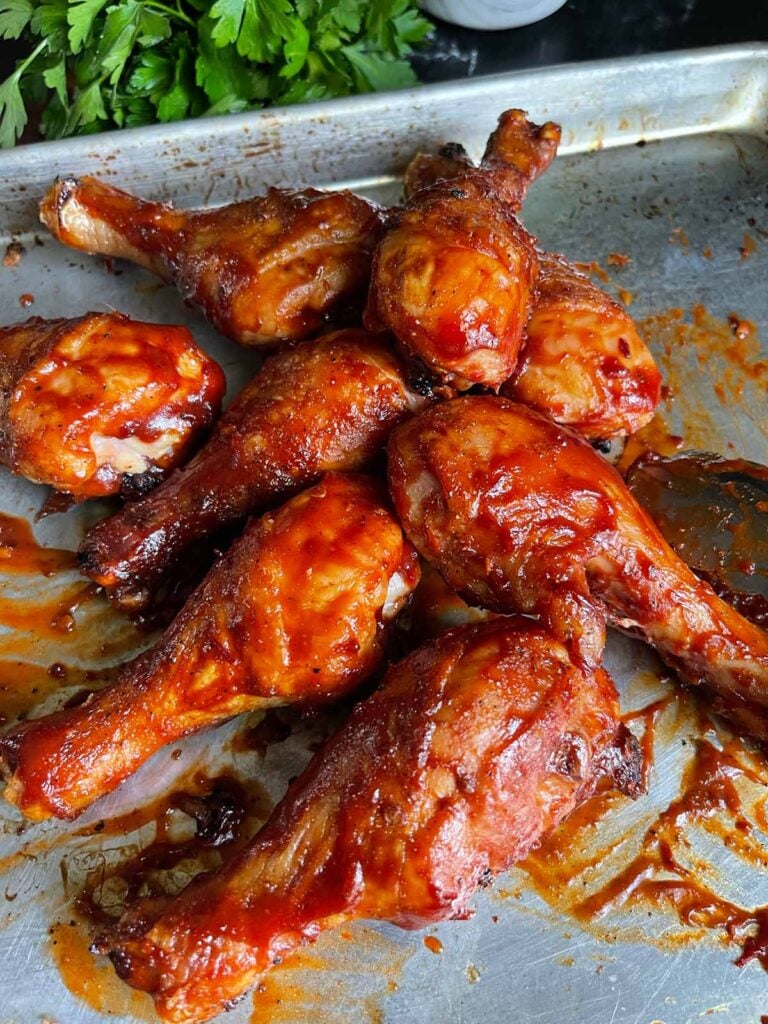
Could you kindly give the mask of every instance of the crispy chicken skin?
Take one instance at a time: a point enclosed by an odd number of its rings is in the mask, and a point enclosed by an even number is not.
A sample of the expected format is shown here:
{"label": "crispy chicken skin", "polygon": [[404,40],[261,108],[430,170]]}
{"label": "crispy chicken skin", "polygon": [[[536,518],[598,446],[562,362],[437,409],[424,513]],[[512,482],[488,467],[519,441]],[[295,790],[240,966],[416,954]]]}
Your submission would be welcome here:
{"label": "crispy chicken skin", "polygon": [[[538,251],[539,272],[536,293],[517,367],[501,392],[543,412],[561,424],[570,426],[589,439],[606,439],[635,432],[650,421],[661,397],[661,377],[651,354],[625,309],[560,255]],[[405,176],[406,196],[439,180],[450,180],[464,173],[471,164],[461,145],[449,144],[434,154],[419,154],[411,161]]]}
{"label": "crispy chicken skin", "polygon": [[47,320],[35,317],[17,325],[0,328],[0,460],[14,472],[79,499],[139,493],[155,485],[170,469],[181,463],[218,413],[226,383],[220,367],[197,346],[186,327],[136,322],[118,313],[89,313],[77,318]]}
{"label": "crispy chicken skin", "polygon": [[271,189],[264,196],[214,209],[185,211],[140,199],[88,177],[57,179],[40,204],[40,219],[60,242],[89,253],[127,259],[174,283],[188,303],[200,308],[221,333],[245,346],[262,346],[311,337],[364,301],[373,250],[381,233],[382,213],[376,205],[349,192],[293,191]]}
{"label": "crispy chicken skin", "polygon": [[725,603],[675,555],[649,517],[634,500],[616,471],[582,439],[532,410],[502,397],[462,397],[424,412],[396,430],[389,443],[390,491],[406,533],[420,552],[469,601],[497,611],[536,613],[582,664],[599,665],[607,619],[653,644],[663,659],[689,683],[708,687],[716,709],[756,736],[768,738],[768,636]]}
{"label": "crispy chicken skin", "polygon": [[[555,154],[561,131],[550,122],[540,127],[527,121],[522,111],[512,109],[501,116],[479,168],[468,167],[452,180],[441,180],[415,192],[403,210],[396,213],[376,252],[366,322],[370,326],[381,324],[393,332],[410,355],[418,359],[442,379],[463,389],[479,383],[497,390],[513,372],[535,294],[538,266],[534,240],[514,217],[531,182],[548,166]],[[418,184],[418,172],[412,172],[411,183]]]}
{"label": "crispy chicken skin", "polygon": [[558,423],[572,427],[588,439],[603,439],[633,433],[650,421],[661,398],[661,376],[651,354],[625,309],[578,271],[566,260],[550,253],[539,253],[538,295],[527,328],[520,360],[514,373],[502,390],[505,395],[548,414]]}
{"label": "crispy chicken skin", "polygon": [[84,540],[80,553],[84,571],[104,588],[123,607],[136,611],[146,607],[159,582],[187,547],[195,541],[314,482],[326,471],[360,469],[382,448],[393,425],[428,400],[408,389],[399,359],[385,339],[351,328],[273,355],[225,413],[208,442],[188,465],[177,472],[145,500],[137,501],[95,527]]}
{"label": "crispy chicken skin", "polygon": [[357,706],[339,732],[317,753],[249,847],[222,870],[194,883],[163,910],[139,906],[95,945],[111,956],[120,977],[152,994],[163,1020],[186,1023],[205,1021],[245,992],[259,975],[319,933],[356,917],[388,920],[408,929],[468,915],[472,892],[527,853],[604,779],[632,795],[640,790],[640,760],[637,743],[619,722],[615,689],[606,672],[584,673],[573,666],[564,647],[531,622],[513,618],[455,630],[390,668],[379,690]]}
{"label": "crispy chicken skin", "polygon": [[418,560],[384,501],[379,482],[357,475],[332,474],[276,511],[251,522],[240,539],[213,568],[155,647],[125,666],[115,681],[80,705],[23,724],[0,739],[0,755],[11,776],[4,795],[28,817],[38,820],[50,816],[71,818],[122,781],[164,744],[244,711],[300,701],[321,701],[338,698],[372,673],[383,656],[384,628],[400,609],[418,580]]}

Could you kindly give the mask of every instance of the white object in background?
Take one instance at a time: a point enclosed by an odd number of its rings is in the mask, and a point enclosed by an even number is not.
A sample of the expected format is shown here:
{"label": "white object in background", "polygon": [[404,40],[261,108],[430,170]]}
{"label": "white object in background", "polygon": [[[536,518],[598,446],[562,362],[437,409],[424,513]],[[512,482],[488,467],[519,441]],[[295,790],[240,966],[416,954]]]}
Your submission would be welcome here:
{"label": "white object in background", "polygon": [[421,5],[427,12],[448,22],[468,28],[487,30],[498,30],[512,28],[530,24],[547,17],[564,5],[565,0],[422,0]]}

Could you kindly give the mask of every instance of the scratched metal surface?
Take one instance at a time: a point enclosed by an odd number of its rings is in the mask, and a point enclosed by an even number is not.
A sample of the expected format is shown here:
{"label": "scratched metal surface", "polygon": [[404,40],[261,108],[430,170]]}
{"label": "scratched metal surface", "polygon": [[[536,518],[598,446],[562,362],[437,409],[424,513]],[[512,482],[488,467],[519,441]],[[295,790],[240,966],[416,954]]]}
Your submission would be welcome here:
{"label": "scratched metal surface", "polygon": [[[0,323],[22,320],[21,293],[35,296],[29,313],[57,317],[112,306],[146,319],[186,323],[225,367],[233,394],[256,365],[183,306],[172,289],[156,287],[145,273],[125,267],[118,276],[46,238],[34,221],[34,204],[56,173],[97,173],[148,196],[177,199],[183,204],[226,202],[272,185],[346,184],[388,202],[398,195],[397,177],[413,151],[450,139],[460,139],[477,156],[499,110],[523,105],[534,119],[555,118],[565,126],[562,154],[531,194],[524,218],[544,244],[579,260],[605,262],[609,252],[627,253],[632,261],[611,283],[634,294],[633,314],[640,316],[701,302],[719,318],[734,310],[765,328],[768,153],[768,47],[735,48],[551,69],[380,96],[39,145],[0,155],[0,224],[4,245],[14,232],[27,249],[18,267],[0,269]],[[433,929],[445,947],[440,957],[423,948],[421,937],[384,926],[357,944],[324,937],[317,946],[326,969],[299,968],[293,973],[304,994],[293,1007],[282,1007],[280,1021],[356,1021],[572,1024],[686,1024],[712,1015],[728,1024],[755,1024],[768,1009],[768,980],[759,967],[734,968],[734,951],[709,939],[671,951],[638,938],[642,930],[655,939],[675,929],[661,912],[642,922],[608,919],[599,938],[556,914],[526,886],[525,876],[514,872],[491,892],[478,894],[474,918]],[[24,828],[13,810],[1,808],[0,857],[27,851],[0,880],[0,1024],[98,1024],[108,1018],[68,992],[52,960],[46,934],[52,922],[68,918],[61,860],[72,878],[103,854],[100,840],[75,836],[73,826],[49,825]],[[714,355],[702,364],[692,352],[679,408],[706,410],[707,441],[713,448],[768,462],[766,395],[750,381],[738,405],[720,405],[713,389],[725,371]],[[649,795],[601,827],[628,846],[676,791],[692,721],[683,716],[661,739]],[[145,800],[196,759],[231,762],[224,739],[237,723],[185,745],[185,755],[175,763],[163,752],[128,786],[78,824],[77,828]],[[656,663],[641,646],[612,636],[607,657],[628,707],[646,704],[665,683],[655,682]],[[306,756],[300,736],[272,750],[264,761],[235,767],[257,775],[276,798]],[[31,517],[44,501],[44,490],[0,472],[0,509]],[[90,510],[49,518],[35,528],[43,543],[74,547]],[[724,867],[724,883],[751,905],[768,902],[768,880],[752,872],[748,877],[714,848]],[[103,1005],[117,1024],[149,1018],[147,1006],[111,998]],[[46,666],[62,652],[24,636],[25,657]],[[0,577],[4,595],[44,586],[40,580]],[[229,1024],[244,1024],[254,1012],[250,1000],[225,1017]],[[745,231],[758,241],[748,260],[739,257]],[[92,629],[117,628],[98,605]],[[96,650],[79,655],[96,667],[105,661]],[[388,978],[398,985],[385,999]],[[393,961],[405,961],[394,978]]]}

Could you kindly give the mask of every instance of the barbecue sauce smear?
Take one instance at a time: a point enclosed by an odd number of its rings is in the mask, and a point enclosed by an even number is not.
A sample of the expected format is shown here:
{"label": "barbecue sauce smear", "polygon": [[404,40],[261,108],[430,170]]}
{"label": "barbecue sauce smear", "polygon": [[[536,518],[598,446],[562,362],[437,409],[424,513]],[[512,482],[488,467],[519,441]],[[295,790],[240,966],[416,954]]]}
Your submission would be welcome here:
{"label": "barbecue sauce smear", "polygon": [[89,950],[94,935],[111,927],[127,909],[144,900],[160,903],[173,897],[202,871],[214,870],[240,850],[258,829],[271,811],[271,799],[259,785],[249,782],[247,789],[232,773],[211,777],[193,771],[177,780],[174,789],[135,810],[80,830],[77,835],[98,839],[67,851],[60,860],[60,871],[67,904],[60,918],[49,928],[48,949],[69,991],[97,1012],[110,1015],[131,1014],[140,1020],[156,1021],[150,996],[133,990],[119,980],[107,958],[95,957]]}
{"label": "barbecue sauce smear", "polygon": [[75,552],[39,545],[28,520],[0,512],[0,726],[16,723],[62,691],[66,691],[66,700],[79,690],[85,692],[103,685],[113,677],[115,663],[126,659],[148,642],[149,637],[113,608],[94,586],[79,575]]}
{"label": "barbecue sauce smear", "polygon": [[[663,400],[653,421],[629,439],[621,463],[622,468],[628,467],[635,458],[650,451],[669,456],[682,448],[717,451],[726,456],[735,452],[745,457],[759,458],[758,452],[749,453],[750,443],[756,435],[768,441],[768,421],[764,415],[768,396],[768,360],[762,356],[762,346],[755,324],[734,311],[724,319],[714,316],[702,305],[696,305],[689,311],[673,308],[637,321],[637,327],[650,348],[662,373],[665,386]],[[701,400],[708,388],[711,393],[711,403]],[[714,414],[720,408],[728,414]]]}
{"label": "barbecue sauce smear", "polygon": [[[617,838],[610,830],[617,813],[628,814],[627,799],[613,794],[598,794],[579,809],[520,866],[526,882],[552,907],[566,914],[595,935],[606,940],[649,941],[668,949],[710,937],[732,946],[738,967],[756,959],[768,971],[768,906],[743,904],[740,895],[758,891],[733,880],[754,871],[760,877],[768,866],[768,764],[761,753],[707,717],[705,708],[689,695],[678,697],[671,695],[627,716],[633,729],[641,734],[645,754],[674,742],[686,744],[691,752],[684,766],[678,793],[654,814],[628,829],[625,823]],[[659,785],[659,773],[650,769],[649,786]],[[716,850],[719,869],[715,869],[711,853]],[[670,914],[678,927],[668,928]]]}

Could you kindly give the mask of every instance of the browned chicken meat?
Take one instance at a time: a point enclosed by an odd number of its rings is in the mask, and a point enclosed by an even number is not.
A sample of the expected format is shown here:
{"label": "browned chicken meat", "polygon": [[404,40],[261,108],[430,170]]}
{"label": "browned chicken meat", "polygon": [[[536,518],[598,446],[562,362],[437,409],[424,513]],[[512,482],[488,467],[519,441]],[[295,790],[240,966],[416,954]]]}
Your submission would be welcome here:
{"label": "browned chicken meat", "polygon": [[[539,251],[537,290],[517,365],[502,393],[550,415],[556,422],[573,427],[588,439],[604,439],[632,433],[650,421],[661,397],[661,377],[651,354],[625,309],[561,256]],[[435,154],[418,154],[406,170],[407,195],[438,180],[449,180],[464,174],[471,163],[460,145],[450,144]]]}
{"label": "browned chicken meat", "polygon": [[0,739],[0,754],[9,777],[5,796],[30,818],[73,817],[100,796],[113,789],[164,744],[244,711],[300,701],[326,701],[347,692],[376,669],[383,655],[384,627],[397,613],[418,579],[418,561],[390,510],[385,506],[379,484],[366,476],[332,474],[276,511],[250,523],[241,537],[211,571],[156,646],[124,667],[115,681],[82,704],[22,724]]}
{"label": "browned chicken meat", "polygon": [[169,205],[140,199],[86,176],[80,179],[66,178],[56,180],[40,205],[41,220],[60,242],[93,254],[127,259],[174,283],[188,303],[200,308],[221,333],[246,346],[261,346],[311,337],[332,321],[344,318],[362,305],[369,279],[372,254],[381,232],[382,214],[377,206],[349,192],[269,190],[265,196],[214,209],[191,211],[176,210]]}
{"label": "browned chicken meat", "polygon": [[44,320],[36,317],[14,326],[0,328],[0,460],[14,472],[79,499],[140,493],[154,486],[171,469],[182,462],[217,415],[226,385],[220,367],[197,346],[187,329],[180,326],[141,323],[117,313],[89,313],[77,318]]}
{"label": "browned chicken meat", "polygon": [[385,919],[408,929],[467,914],[473,890],[522,857],[603,781],[633,795],[640,790],[640,759],[636,742],[619,722],[616,692],[605,671],[583,672],[570,662],[566,648],[529,620],[502,620],[461,628],[424,647],[390,669],[379,691],[357,706],[341,730],[318,752],[249,847],[224,869],[195,882],[158,915],[149,907],[135,909],[96,947],[110,955],[121,978],[152,994],[162,1019],[179,1023],[207,1020],[246,991],[262,973],[321,932],[355,918]]}
{"label": "browned chicken meat", "polygon": [[598,665],[603,651],[606,619],[645,638],[688,683],[707,686],[718,710],[758,737],[768,738],[768,634],[744,619],[681,561],[625,487],[617,472],[582,439],[533,411],[502,397],[463,397],[424,412],[396,430],[389,444],[390,489],[402,524],[413,543],[455,589],[473,603],[501,612],[520,611],[537,615],[567,645],[581,664]]}
{"label": "browned chicken meat", "polygon": [[504,394],[548,414],[558,423],[572,427],[589,439],[604,439],[633,433],[650,421],[661,398],[661,376],[651,354],[625,309],[560,256],[540,252],[538,290],[517,369],[502,390]]}
{"label": "browned chicken meat", "polygon": [[[547,122],[542,128],[527,121],[522,111],[512,109],[501,116],[479,168],[469,167],[450,181],[441,180],[415,192],[402,212],[396,213],[376,252],[367,316],[369,326],[380,323],[394,333],[407,351],[442,379],[463,388],[479,383],[497,390],[513,372],[535,296],[538,268],[534,240],[514,217],[531,182],[551,163],[561,135],[558,126]],[[419,182],[416,170],[411,175],[412,184]]]}
{"label": "browned chicken meat", "polygon": [[190,544],[253,511],[272,505],[289,493],[314,482],[324,471],[361,469],[382,448],[394,424],[428,400],[408,387],[400,362],[386,340],[359,330],[346,330],[272,356],[225,413],[207,444],[185,468],[177,472],[161,488],[96,526],[81,545],[82,568],[126,609],[139,610],[146,607],[162,578]]}

